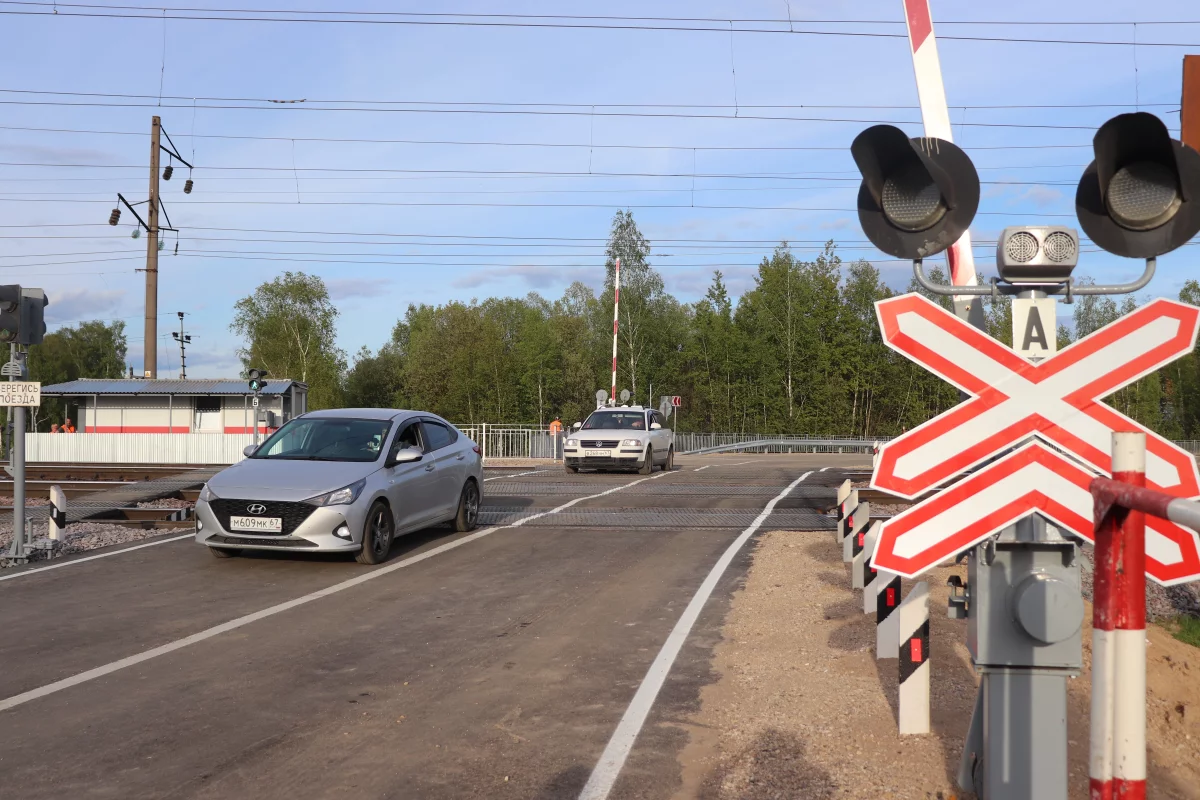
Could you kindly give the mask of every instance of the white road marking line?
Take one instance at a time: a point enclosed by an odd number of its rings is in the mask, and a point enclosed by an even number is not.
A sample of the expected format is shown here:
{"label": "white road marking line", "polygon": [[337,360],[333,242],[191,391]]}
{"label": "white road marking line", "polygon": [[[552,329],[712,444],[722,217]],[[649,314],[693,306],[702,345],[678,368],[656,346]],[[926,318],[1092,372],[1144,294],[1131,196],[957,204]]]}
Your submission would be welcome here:
{"label": "white road marking line", "polygon": [[695,470],[692,471],[701,471],[709,468],[714,465],[709,464],[711,465],[706,465],[695,469]]}
{"label": "white road marking line", "polygon": [[508,525],[484,529],[381,568],[311,593],[220,624],[186,637],[31,690],[0,700],[0,712],[23,704],[96,679],[217,636],[255,622],[354,587],[461,546],[501,530],[519,527],[536,519],[557,513],[583,501],[602,497],[640,483],[672,474],[663,472],[656,476],[635,480],[593,495],[577,498],[554,508],[522,519]]}
{"label": "white road marking line", "polygon": [[755,463],[754,459],[749,461],[737,462],[733,464],[728,465],[731,466],[736,466],[743,465],[751,463]]}
{"label": "white road marking line", "polygon": [[770,501],[749,527],[742,532],[720,557],[691,600],[669,635],[648,671],[608,743],[581,794],[578,800],[605,800],[616,781],[661,688],[679,652],[716,585],[738,551],[772,513],[777,503],[813,472],[809,471],[797,479]]}
{"label": "white road marking line", "polygon": [[820,472],[824,472],[830,468],[830,467],[826,466],[828,467],[824,467],[819,470]]}
{"label": "white road marking line", "polygon": [[549,470],[535,470],[531,471],[509,475],[494,476],[490,478],[485,478],[483,482],[505,478],[510,478],[542,473],[551,471]]}
{"label": "white road marking line", "polygon": [[66,567],[98,559],[122,554],[136,550],[195,537],[194,532],[185,535],[172,537],[91,556],[69,560],[39,568],[21,571],[14,574],[0,576],[0,581],[9,580],[28,576],[59,568]]}

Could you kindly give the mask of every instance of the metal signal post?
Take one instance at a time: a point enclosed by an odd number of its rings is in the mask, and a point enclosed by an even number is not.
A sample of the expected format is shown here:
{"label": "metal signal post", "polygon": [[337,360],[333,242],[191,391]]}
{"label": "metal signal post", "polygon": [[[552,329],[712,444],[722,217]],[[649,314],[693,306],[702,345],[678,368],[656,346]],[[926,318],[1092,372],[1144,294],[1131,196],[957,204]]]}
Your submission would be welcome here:
{"label": "metal signal post", "polygon": [[[968,647],[981,682],[957,778],[960,786],[987,800],[1064,800],[1067,796],[1067,678],[1082,669],[1080,540],[1089,537],[1091,497],[1083,492],[1093,475],[1116,468],[1083,437],[1063,437],[1083,421],[1102,431],[1137,425],[1091,397],[1064,405],[1065,381],[1084,379],[1080,369],[1099,369],[1108,375],[1118,354],[1133,365],[1123,384],[1193,349],[1196,330],[1196,308],[1160,299],[1121,320],[1106,338],[1087,337],[1055,357],[1039,311],[1037,335],[1013,344],[1032,355],[1032,339],[1041,341],[1040,357],[1024,359],[916,294],[882,301],[876,306],[888,345],[970,391],[974,399],[883,446],[871,486],[912,498],[969,471],[969,476],[884,524],[872,566],[915,576],[955,553],[968,562],[968,581],[953,584],[949,616],[968,619]],[[1072,229],[1044,226],[1005,229],[996,248],[999,277],[988,286],[938,285],[927,280],[922,260],[949,249],[969,227],[979,200],[978,174],[966,154],[945,140],[911,139],[890,125],[868,128],[850,148],[863,177],[857,205],[864,233],[882,252],[913,261],[916,282],[926,291],[941,296],[1018,296],[1031,306],[1048,297],[1131,293],[1144,287],[1154,274],[1157,257],[1178,248],[1200,232],[1200,153],[1170,138],[1164,123],[1148,113],[1118,115],[1099,128],[1094,139],[1095,159],[1080,178],[1076,199],[1078,223],[1093,242],[1113,254],[1146,260],[1142,277],[1129,284],[1076,287],[1070,275],[1078,260],[1079,237]],[[988,411],[977,401],[984,390],[1002,405],[1017,403],[1042,421],[1032,428],[981,419]],[[1190,496],[1200,480],[1193,458],[1154,436],[1158,459],[1185,458],[1173,490]],[[1132,335],[1155,316],[1170,317],[1178,335],[1157,347],[1133,342]],[[1174,581],[1170,566],[1147,559],[1147,573]],[[989,513],[982,498],[997,502],[1004,491],[1012,511]],[[1177,533],[1164,527],[1153,535],[1180,541]],[[921,527],[931,517],[942,521],[937,531]],[[1059,453],[1072,452],[1087,468]]]}

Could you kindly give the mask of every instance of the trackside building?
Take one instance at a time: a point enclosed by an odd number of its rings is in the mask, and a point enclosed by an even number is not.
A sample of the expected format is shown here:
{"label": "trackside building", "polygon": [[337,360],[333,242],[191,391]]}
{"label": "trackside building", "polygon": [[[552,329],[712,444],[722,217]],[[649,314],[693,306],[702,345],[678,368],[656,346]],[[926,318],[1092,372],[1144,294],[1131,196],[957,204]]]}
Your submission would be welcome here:
{"label": "trackside building", "polygon": [[[79,433],[158,433],[169,434],[222,433],[249,434],[254,432],[255,410],[245,380],[139,379],[79,379],[74,381],[42,387],[42,396],[63,399]],[[268,433],[307,410],[307,384],[284,378],[268,380],[259,398],[258,425],[259,433]]]}

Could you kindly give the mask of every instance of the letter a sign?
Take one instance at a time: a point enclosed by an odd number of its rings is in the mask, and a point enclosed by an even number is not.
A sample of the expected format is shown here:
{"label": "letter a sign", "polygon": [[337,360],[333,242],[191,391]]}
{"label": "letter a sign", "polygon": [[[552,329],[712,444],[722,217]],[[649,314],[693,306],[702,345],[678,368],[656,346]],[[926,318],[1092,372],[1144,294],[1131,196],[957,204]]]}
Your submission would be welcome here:
{"label": "letter a sign", "polygon": [[[1147,486],[1181,497],[1200,496],[1200,476],[1195,457],[1103,403],[1101,399],[1192,351],[1200,324],[1200,308],[1169,300],[1156,300],[1035,364],[916,293],[876,302],[877,314],[886,344],[971,396],[968,400],[881,447],[871,486],[907,498],[916,498],[985,464],[952,486],[881,524],[872,566],[912,578],[1036,511],[1086,541],[1093,538],[1091,480],[1096,474],[1111,475],[1111,436],[1114,431],[1144,431],[1147,435]],[[1163,585],[1200,579],[1200,540],[1194,531],[1168,521],[1146,517],[1146,572]]]}
{"label": "letter a sign", "polygon": [[1056,300],[1052,298],[1016,298],[1012,301],[1013,345],[1016,352],[1025,357],[1044,358],[1056,352],[1057,344]]}

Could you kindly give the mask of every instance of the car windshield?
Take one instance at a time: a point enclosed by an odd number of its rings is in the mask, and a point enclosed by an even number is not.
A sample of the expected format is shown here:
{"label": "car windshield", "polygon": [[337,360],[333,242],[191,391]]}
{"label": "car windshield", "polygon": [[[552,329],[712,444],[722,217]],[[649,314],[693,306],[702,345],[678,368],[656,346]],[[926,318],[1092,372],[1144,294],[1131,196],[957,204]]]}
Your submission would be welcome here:
{"label": "car windshield", "polygon": [[265,441],[252,457],[258,459],[284,459],[330,461],[371,462],[378,458],[391,426],[391,421],[341,418],[299,418],[289,422]]}
{"label": "car windshield", "polygon": [[605,411],[593,413],[583,424],[582,429],[586,430],[595,429],[645,430],[645,416],[643,411]]}

